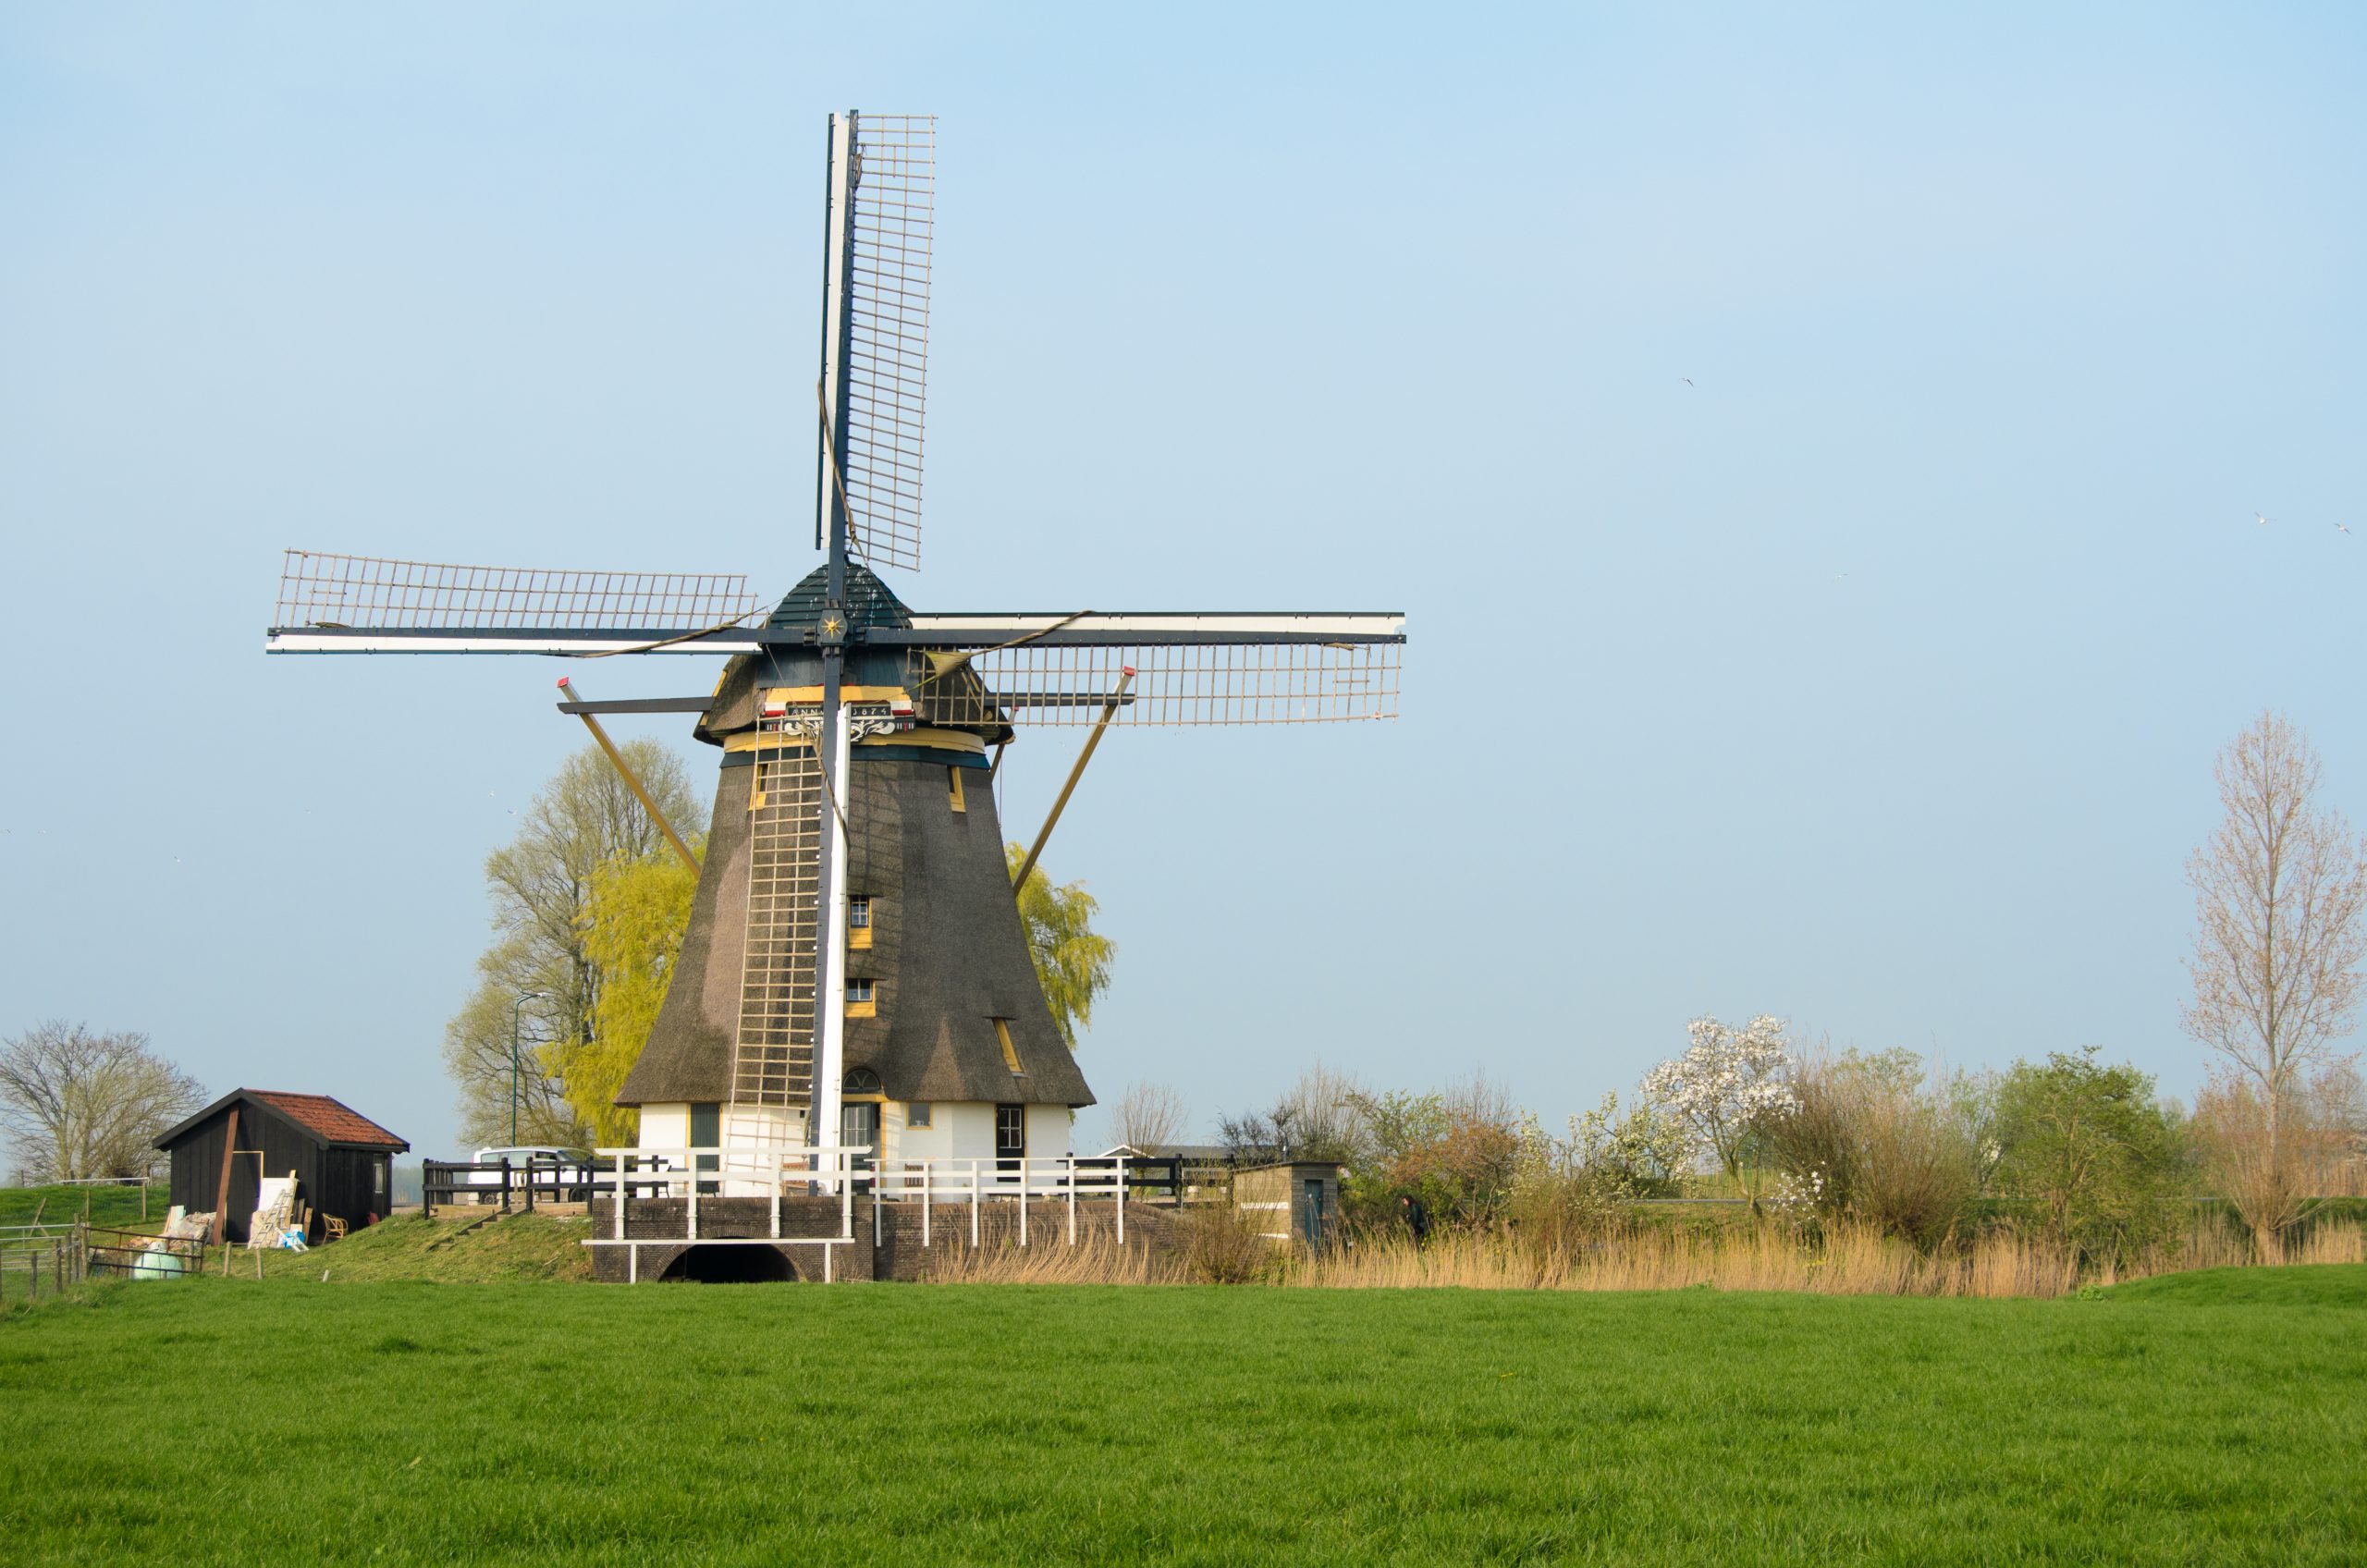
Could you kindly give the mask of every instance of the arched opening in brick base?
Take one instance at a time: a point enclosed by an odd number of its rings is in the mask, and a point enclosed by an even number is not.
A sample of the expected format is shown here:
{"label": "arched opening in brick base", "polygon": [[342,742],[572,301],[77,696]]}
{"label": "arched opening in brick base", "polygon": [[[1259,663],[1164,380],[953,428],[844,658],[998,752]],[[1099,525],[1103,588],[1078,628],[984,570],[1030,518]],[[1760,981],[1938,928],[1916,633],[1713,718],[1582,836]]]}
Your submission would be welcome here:
{"label": "arched opening in brick base", "polygon": [[784,1251],[769,1245],[694,1245],[677,1257],[663,1272],[662,1280],[715,1283],[777,1282],[792,1280],[797,1277]]}

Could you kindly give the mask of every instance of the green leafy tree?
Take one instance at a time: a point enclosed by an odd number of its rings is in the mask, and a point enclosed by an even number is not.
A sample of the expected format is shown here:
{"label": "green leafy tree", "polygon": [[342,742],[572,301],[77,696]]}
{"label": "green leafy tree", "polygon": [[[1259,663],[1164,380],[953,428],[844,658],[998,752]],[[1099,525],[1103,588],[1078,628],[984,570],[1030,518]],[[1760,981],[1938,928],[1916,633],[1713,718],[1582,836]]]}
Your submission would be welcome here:
{"label": "green leafy tree", "polygon": [[[589,1035],[544,1047],[541,1057],[551,1076],[563,1085],[565,1102],[604,1147],[631,1144],[637,1133],[638,1112],[613,1101],[645,1045],[668,989],[689,919],[698,875],[668,849],[652,853],[615,855],[596,868],[578,925],[584,953],[599,977]],[[703,852],[703,841],[693,839],[693,851]]]}
{"label": "green leafy tree", "polygon": [[[1093,1002],[1110,987],[1116,944],[1091,929],[1098,904],[1081,881],[1054,886],[1039,865],[1030,871],[1025,886],[1017,890],[1018,904],[1036,972],[1055,1022],[1066,1044],[1074,1050],[1078,1029],[1089,1027]],[[1022,845],[1006,844],[1007,868],[1014,876],[1026,853]]]}
{"label": "green leafy tree", "polygon": [[[521,1026],[517,1132],[523,1142],[583,1144],[593,1133],[571,1102],[558,1068],[594,1036],[604,975],[587,948],[583,924],[596,873],[617,858],[636,859],[656,853],[664,844],[657,827],[599,750],[590,746],[571,755],[522,815],[513,841],[487,857],[485,874],[492,904],[493,941],[478,961],[479,985],[446,1030],[443,1058],[459,1093],[463,1135],[477,1144],[507,1141],[510,1126],[512,1006],[531,992],[538,995],[516,1009]],[[701,818],[704,808],[681,759],[662,742],[639,738],[619,747],[667,817],[679,826]]]}
{"label": "green leafy tree", "polygon": [[2094,1260],[2119,1260],[2144,1247],[2174,1241],[2187,1163],[2178,1129],[2155,1099],[2153,1078],[2128,1065],[2105,1066],[2091,1046],[2079,1053],[2053,1053],[2044,1063],[2018,1062],[1996,1084],[1993,1132],[1997,1152],[1994,1180],[2005,1191],[2037,1205],[2048,1236]]}

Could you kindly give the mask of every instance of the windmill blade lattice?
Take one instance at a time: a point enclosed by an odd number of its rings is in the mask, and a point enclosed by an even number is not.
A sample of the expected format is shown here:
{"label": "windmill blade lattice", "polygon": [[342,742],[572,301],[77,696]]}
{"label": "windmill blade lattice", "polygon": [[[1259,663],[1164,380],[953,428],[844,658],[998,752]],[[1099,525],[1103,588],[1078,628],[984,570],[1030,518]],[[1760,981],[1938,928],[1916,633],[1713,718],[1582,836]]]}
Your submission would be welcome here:
{"label": "windmill blade lattice", "polygon": [[[1261,641],[1071,644],[1035,643],[962,655],[918,650],[911,656],[906,682],[929,723],[962,727],[1002,721],[1026,727],[1083,727],[1098,723],[1124,670],[1135,672],[1126,695],[1108,721],[1116,726],[1180,727],[1344,722],[1397,717],[1402,639],[1347,642]],[[968,670],[975,680],[949,680],[948,668]]]}
{"label": "windmill blade lattice", "polygon": [[275,632],[319,629],[402,631],[525,631],[620,632],[642,630],[674,631],[745,621],[769,604],[750,591],[744,574],[640,572],[493,567],[359,557],[289,549],[285,555],[273,626]]}
{"label": "windmill blade lattice", "polygon": [[856,117],[852,254],[848,288],[851,331],[848,360],[847,456],[844,475],[851,546],[869,565],[919,568],[922,470],[936,165],[934,116],[865,115]]}

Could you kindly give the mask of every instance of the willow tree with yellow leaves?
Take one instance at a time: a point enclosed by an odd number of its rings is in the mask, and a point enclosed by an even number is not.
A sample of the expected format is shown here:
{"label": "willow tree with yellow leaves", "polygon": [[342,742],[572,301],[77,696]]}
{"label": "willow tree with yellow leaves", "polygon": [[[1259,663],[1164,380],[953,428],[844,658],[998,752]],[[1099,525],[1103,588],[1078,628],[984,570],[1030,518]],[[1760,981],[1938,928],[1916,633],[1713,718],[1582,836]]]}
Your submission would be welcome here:
{"label": "willow tree with yellow leaves", "polygon": [[[1039,865],[1030,870],[1024,886],[1017,890],[1018,904],[1034,967],[1054,1021],[1065,1043],[1074,1050],[1078,1029],[1089,1027],[1094,1001],[1109,988],[1116,950],[1114,942],[1091,929],[1098,906],[1082,881],[1055,885]],[[1015,843],[1006,844],[1007,864],[1014,876],[1026,856],[1026,850]]]}
{"label": "willow tree with yellow leaves", "polygon": [[[631,1144],[638,1132],[638,1109],[614,1104],[616,1095],[642,1052],[667,992],[689,919],[698,872],[669,851],[614,855],[595,872],[578,925],[583,949],[600,978],[586,1036],[546,1049],[545,1060],[580,1121],[604,1147]],[[704,840],[693,840],[693,851],[704,853]]]}

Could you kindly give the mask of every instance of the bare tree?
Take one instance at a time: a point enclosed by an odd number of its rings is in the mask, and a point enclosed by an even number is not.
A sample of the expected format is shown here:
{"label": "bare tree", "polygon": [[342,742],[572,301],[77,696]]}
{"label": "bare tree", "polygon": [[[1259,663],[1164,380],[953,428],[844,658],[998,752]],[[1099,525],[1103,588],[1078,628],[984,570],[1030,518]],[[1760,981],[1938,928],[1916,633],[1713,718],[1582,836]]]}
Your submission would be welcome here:
{"label": "bare tree", "polygon": [[[2266,711],[2220,754],[2215,771],[2224,818],[2188,865],[2199,922],[2189,970],[2194,997],[2181,1016],[2187,1033],[2220,1055],[2222,1074],[2249,1092],[2257,1121],[2247,1163],[2260,1173],[2261,1194],[2289,1194],[2301,1149],[2283,1134],[2313,1075],[2349,1059],[2336,1049],[2355,1023],[2367,950],[2367,844],[2336,812],[2316,807],[2321,765],[2303,733],[2282,715]],[[2281,1197],[2243,1212],[2264,1258],[2281,1256],[2283,1232],[2300,1216]],[[2245,1194],[2229,1193],[2241,1208]]]}
{"label": "bare tree", "polygon": [[150,1050],[148,1037],[139,1033],[98,1034],[80,1024],[50,1020],[0,1046],[0,1127],[16,1145],[20,1167],[32,1181],[68,1181],[141,1174],[154,1162],[153,1138],[202,1105],[204,1094],[198,1082]]}
{"label": "bare tree", "polygon": [[1186,1122],[1188,1112],[1184,1100],[1175,1089],[1166,1084],[1140,1083],[1130,1084],[1118,1102],[1113,1114],[1112,1126],[1117,1143],[1147,1153],[1175,1142]]}
{"label": "bare tree", "polygon": [[[483,1145],[508,1141],[511,1112],[513,1020],[517,1021],[517,1122],[521,1141],[573,1145],[594,1141],[565,1093],[564,1064],[594,1037],[603,975],[587,950],[583,919],[596,875],[604,864],[656,852],[664,842],[646,811],[595,747],[575,753],[521,815],[516,838],[486,859],[485,874],[493,907],[494,940],[478,960],[479,982],[460,1011],[448,1023],[443,1053],[448,1072],[460,1091],[462,1135]],[[705,813],[681,759],[663,743],[644,738],[624,743],[623,753],[677,830],[690,830]]]}

